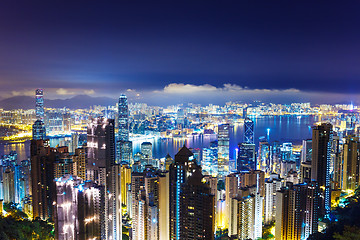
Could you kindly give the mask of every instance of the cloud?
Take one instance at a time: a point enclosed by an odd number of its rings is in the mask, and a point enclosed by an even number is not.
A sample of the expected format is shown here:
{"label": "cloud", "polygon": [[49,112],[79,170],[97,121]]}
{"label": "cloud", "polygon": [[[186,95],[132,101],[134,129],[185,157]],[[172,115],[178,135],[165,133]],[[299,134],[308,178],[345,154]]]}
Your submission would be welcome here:
{"label": "cloud", "polygon": [[33,90],[29,90],[17,91],[13,91],[11,92],[12,96],[34,96],[35,94],[35,89]]}
{"label": "cloud", "polygon": [[56,90],[56,93],[59,95],[72,95],[76,94],[75,92],[68,89],[60,88]]}
{"label": "cloud", "polygon": [[96,92],[92,89],[88,90],[84,90],[83,92],[88,95],[94,95],[95,93]]}
{"label": "cloud", "polygon": [[167,93],[184,94],[191,94],[201,92],[210,92],[215,91],[218,89],[216,87],[208,84],[202,85],[197,85],[178,83],[172,83],[164,87],[163,92]]}

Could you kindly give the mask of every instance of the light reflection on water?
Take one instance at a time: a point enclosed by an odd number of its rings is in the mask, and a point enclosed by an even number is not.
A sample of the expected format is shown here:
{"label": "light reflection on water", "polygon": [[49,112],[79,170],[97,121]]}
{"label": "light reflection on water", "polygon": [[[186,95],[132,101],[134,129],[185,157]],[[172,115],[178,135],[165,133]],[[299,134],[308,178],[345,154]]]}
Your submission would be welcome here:
{"label": "light reflection on water", "polygon": [[[267,129],[271,129],[269,136],[270,142],[277,140],[281,142],[292,142],[296,144],[301,144],[301,140],[311,138],[311,126],[317,121],[317,117],[309,116],[303,116],[299,118],[295,116],[270,116],[266,117],[254,119],[255,123],[255,137],[256,145],[258,145],[258,139],[262,136],[267,137]],[[198,148],[209,147],[211,141],[217,140],[215,135],[196,135],[186,138],[162,139],[158,138],[134,141],[133,144],[133,153],[139,152],[141,143],[148,141],[153,144],[153,156],[156,158],[160,158],[165,157],[168,153],[173,157],[184,144],[190,148]],[[24,143],[0,143],[0,155],[7,154],[11,151],[17,151],[19,160],[26,159],[30,154],[30,142],[28,141]],[[230,133],[230,157],[235,158],[235,149],[238,143],[242,142],[244,129],[243,124],[235,124]],[[65,144],[65,140],[70,140],[70,138],[56,138],[50,140],[50,145],[53,147]]]}

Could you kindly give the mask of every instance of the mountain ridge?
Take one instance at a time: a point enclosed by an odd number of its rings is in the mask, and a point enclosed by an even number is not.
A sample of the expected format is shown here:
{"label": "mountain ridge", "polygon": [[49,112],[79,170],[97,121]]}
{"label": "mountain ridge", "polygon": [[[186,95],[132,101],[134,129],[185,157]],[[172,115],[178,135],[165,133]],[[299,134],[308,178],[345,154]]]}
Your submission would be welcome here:
{"label": "mountain ridge", "polygon": [[[109,105],[115,105],[117,101],[114,99],[107,97],[93,97],[86,95],[77,95],[67,99],[44,99],[44,107],[49,108],[64,108],[64,107],[72,109],[87,108],[94,105],[108,106]],[[5,110],[20,109],[35,109],[35,97],[25,96],[15,96],[10,98],[0,99],[0,108]]]}

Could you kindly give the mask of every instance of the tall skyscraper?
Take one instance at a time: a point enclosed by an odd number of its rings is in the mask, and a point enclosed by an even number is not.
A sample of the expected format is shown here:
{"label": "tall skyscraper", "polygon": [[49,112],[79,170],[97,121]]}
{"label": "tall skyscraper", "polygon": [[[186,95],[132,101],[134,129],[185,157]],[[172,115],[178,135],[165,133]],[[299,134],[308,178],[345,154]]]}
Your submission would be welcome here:
{"label": "tall skyscraper", "polygon": [[50,148],[49,146],[49,142],[44,140],[32,140],[30,152],[31,152],[31,172],[32,194],[33,218],[39,217],[44,220],[48,219],[55,220],[54,211],[56,199],[56,188],[54,180],[54,163],[56,159],[56,149]]}
{"label": "tall skyscraper", "polygon": [[237,172],[246,171],[256,170],[256,155],[255,144],[241,143],[238,146],[237,162],[236,167],[237,165]]}
{"label": "tall skyscraper", "polygon": [[128,101],[126,96],[122,94],[119,98],[118,107],[118,132],[116,156],[117,163],[125,162],[126,163],[131,163],[132,157],[132,143],[129,139],[129,116]]}
{"label": "tall skyscraper", "polygon": [[43,121],[39,120],[37,120],[32,126],[32,134],[33,140],[45,140],[46,138],[46,131],[45,126]]}
{"label": "tall skyscraper", "polygon": [[43,89],[36,89],[36,119],[41,121],[44,122],[44,106],[43,93]]}
{"label": "tall skyscraper", "polygon": [[181,239],[214,239],[214,194],[212,196],[210,186],[203,181],[203,176],[201,173],[201,169],[196,163],[192,152],[184,146],[175,156],[175,161],[170,167],[170,239],[180,240]]}
{"label": "tall skyscraper", "polygon": [[104,184],[106,180],[106,170],[111,172],[111,167],[115,162],[115,146],[114,123],[114,119],[96,118],[98,119],[92,119],[88,125],[87,132],[87,148],[88,160],[86,168],[86,176],[88,180],[92,180],[99,184]]}
{"label": "tall skyscraper", "polygon": [[251,119],[247,118],[246,118],[244,122],[244,143],[250,144],[254,144],[254,123]]}
{"label": "tall skyscraper", "polygon": [[320,203],[319,208],[321,216],[326,216],[329,214],[331,205],[331,197],[330,192],[331,188],[330,183],[330,171],[331,155],[333,135],[332,125],[329,123],[323,123],[320,125],[313,127],[312,136],[312,156],[311,173],[311,177],[312,181],[317,181],[320,188]]}
{"label": "tall skyscraper", "polygon": [[129,118],[128,101],[126,96],[125,95],[121,95],[119,98],[118,107],[118,141],[129,141]]}
{"label": "tall skyscraper", "polygon": [[229,151],[230,151],[229,147],[229,143],[230,137],[229,138],[230,132],[230,125],[228,124],[222,124],[218,126],[218,174],[223,177],[227,175],[229,172]]}

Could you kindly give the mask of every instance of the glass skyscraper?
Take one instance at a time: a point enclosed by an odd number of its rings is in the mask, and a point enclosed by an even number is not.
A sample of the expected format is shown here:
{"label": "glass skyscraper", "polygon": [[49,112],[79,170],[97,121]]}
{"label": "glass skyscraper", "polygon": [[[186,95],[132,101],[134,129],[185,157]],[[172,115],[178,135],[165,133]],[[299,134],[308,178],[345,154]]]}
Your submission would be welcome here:
{"label": "glass skyscraper", "polygon": [[250,144],[254,144],[254,123],[251,119],[247,118],[246,118],[244,122],[244,143]]}
{"label": "glass skyscraper", "polygon": [[36,89],[36,119],[39,120],[44,121],[44,106],[43,93],[43,89]]}

